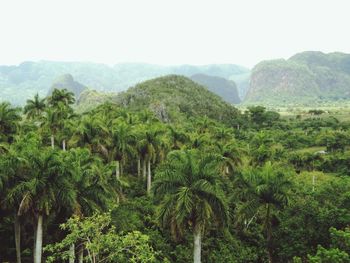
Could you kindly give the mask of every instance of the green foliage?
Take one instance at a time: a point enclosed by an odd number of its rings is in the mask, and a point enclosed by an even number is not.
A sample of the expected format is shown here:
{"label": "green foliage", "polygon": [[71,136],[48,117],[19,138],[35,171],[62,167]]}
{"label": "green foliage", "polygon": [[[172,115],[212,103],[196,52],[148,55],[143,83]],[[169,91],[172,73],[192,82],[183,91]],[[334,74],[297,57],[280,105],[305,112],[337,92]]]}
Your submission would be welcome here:
{"label": "green foliage", "polygon": [[237,122],[237,110],[233,107],[226,103],[218,96],[213,94],[203,87],[195,83],[189,79],[181,76],[172,75],[151,80],[141,83],[121,94],[116,99],[117,104],[125,106],[132,111],[139,111],[146,108],[150,110],[161,120],[166,122],[178,119],[183,115],[187,117],[189,116],[193,117],[206,116],[213,119],[231,124]]}
{"label": "green foliage", "polygon": [[[249,107],[243,114],[189,79],[177,76],[168,76],[143,83],[118,97],[118,103],[104,103],[79,115],[73,108],[74,96],[66,90],[55,90],[50,98],[42,99],[37,95],[27,103],[24,116],[20,110],[6,103],[0,105],[0,261],[13,262],[21,255],[23,263],[33,262],[33,251],[40,251],[40,240],[47,247],[42,260],[57,262],[72,260],[78,261],[82,250],[87,262],[91,261],[88,250],[96,256],[96,260],[121,262],[190,262],[194,251],[202,251],[202,262],[304,262],[316,260],[344,261],[349,253],[350,194],[349,189],[350,152],[348,144],[350,125],[326,112],[319,117],[305,113],[299,118],[287,118],[261,106]],[[197,94],[203,101],[192,99],[192,94]],[[149,106],[159,102],[164,106],[156,108]]]}
{"label": "green foliage", "polygon": [[250,88],[245,99],[247,103],[258,102],[264,102],[265,104],[285,105],[286,103],[290,105],[303,105],[307,106],[328,101],[334,101],[349,100],[350,96],[349,90],[350,80],[350,73],[349,68],[350,54],[334,53],[325,54],[321,52],[304,52],[295,55],[287,60],[276,60],[264,61],[256,65],[252,71],[250,82]]}
{"label": "green foliage", "polygon": [[116,234],[114,227],[110,227],[110,216],[107,214],[96,215],[82,219],[78,217],[70,218],[66,223],[61,225],[62,230],[64,230],[68,232],[67,236],[60,242],[55,244],[46,246],[45,250],[48,254],[47,262],[55,262],[59,259],[65,260],[69,258],[69,245],[77,243],[81,249],[87,250],[87,254],[84,259],[89,262],[130,262],[137,263],[156,262],[155,256],[157,253],[149,245],[149,237],[137,231],[130,232],[123,235]]}

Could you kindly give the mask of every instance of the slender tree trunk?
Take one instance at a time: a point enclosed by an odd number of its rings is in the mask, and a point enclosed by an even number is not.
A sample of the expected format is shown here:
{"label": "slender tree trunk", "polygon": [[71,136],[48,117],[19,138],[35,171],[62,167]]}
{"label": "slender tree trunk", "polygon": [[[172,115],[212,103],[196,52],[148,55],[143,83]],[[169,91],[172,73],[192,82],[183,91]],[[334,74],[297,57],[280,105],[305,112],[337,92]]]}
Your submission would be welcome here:
{"label": "slender tree trunk", "polygon": [[196,225],[194,228],[194,243],[193,258],[193,262],[196,263],[201,263],[201,230],[200,225]]}
{"label": "slender tree trunk", "polygon": [[16,213],[15,215],[14,225],[15,237],[15,241],[16,255],[17,263],[21,263],[21,227],[19,217]]}
{"label": "slender tree trunk", "polygon": [[[36,248],[37,232],[37,222],[34,221],[33,226],[34,224],[34,237],[33,252],[33,257],[35,263],[36,261],[36,256],[35,254]],[[37,220],[36,216],[35,219],[36,220]]]}
{"label": "slender tree trunk", "polygon": [[272,238],[272,231],[271,227],[270,212],[270,205],[268,204],[267,203],[266,221],[266,236],[268,255],[269,259],[269,263],[273,263],[273,255]]}
{"label": "slender tree trunk", "polygon": [[120,178],[120,171],[119,162],[117,159],[116,164],[116,179],[119,180]]}
{"label": "slender tree trunk", "polygon": [[137,163],[137,173],[139,179],[141,175],[141,162],[140,158],[138,158]]}
{"label": "slender tree trunk", "polygon": [[41,263],[42,259],[42,250],[43,232],[43,216],[41,213],[38,216],[37,229],[36,239],[35,252],[34,250],[35,259],[34,263]]}
{"label": "slender tree trunk", "polygon": [[123,164],[121,161],[120,166],[120,176],[123,176]]}
{"label": "slender tree trunk", "polygon": [[146,162],[144,158],[142,163],[143,169],[143,178],[146,178]]}
{"label": "slender tree trunk", "polygon": [[150,194],[151,188],[151,162],[149,159],[147,165],[147,171],[148,169],[147,174],[147,194]]}
{"label": "slender tree trunk", "polygon": [[74,263],[75,261],[75,245],[74,243],[70,245],[69,254],[69,263]]}
{"label": "slender tree trunk", "polygon": [[64,139],[62,142],[62,147],[63,151],[66,151],[66,142]]}
{"label": "slender tree trunk", "polygon": [[84,255],[84,250],[83,245],[82,245],[79,251],[78,260],[79,263],[83,263]]}
{"label": "slender tree trunk", "polygon": [[51,135],[51,146],[53,150],[54,148],[54,135]]}
{"label": "slender tree trunk", "polygon": [[229,166],[226,166],[225,169],[226,176],[227,175],[229,174]]}

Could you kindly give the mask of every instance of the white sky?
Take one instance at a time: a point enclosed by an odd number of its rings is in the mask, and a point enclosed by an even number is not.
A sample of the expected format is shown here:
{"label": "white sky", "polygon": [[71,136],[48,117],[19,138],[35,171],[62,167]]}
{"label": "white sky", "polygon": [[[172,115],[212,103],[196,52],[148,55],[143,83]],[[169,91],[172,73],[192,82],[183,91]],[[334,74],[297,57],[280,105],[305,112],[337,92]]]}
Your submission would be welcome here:
{"label": "white sky", "polygon": [[16,64],[26,60],[90,61],[111,64],[122,62],[143,62],[161,64],[189,64],[234,63],[250,67],[264,59],[288,57],[298,52],[306,50],[318,50],[326,52],[340,51],[350,53],[350,0],[344,0],[29,0],[0,0],[0,64]]}

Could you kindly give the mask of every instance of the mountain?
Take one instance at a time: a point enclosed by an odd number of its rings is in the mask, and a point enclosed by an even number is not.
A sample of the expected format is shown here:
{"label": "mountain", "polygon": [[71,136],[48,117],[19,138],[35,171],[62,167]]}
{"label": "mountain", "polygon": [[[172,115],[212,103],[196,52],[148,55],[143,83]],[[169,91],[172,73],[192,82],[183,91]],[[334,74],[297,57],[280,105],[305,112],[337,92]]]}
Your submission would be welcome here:
{"label": "mountain", "polygon": [[120,92],[143,81],[157,77],[173,74],[178,74],[188,76],[200,73],[213,76],[223,77],[228,79],[235,78],[240,78],[250,73],[249,69],[236,65],[226,64],[198,66],[192,65],[165,66],[137,63],[127,63],[110,66],[103,64],[84,62],[64,62],[41,61],[37,62],[25,62],[17,66],[0,66],[0,96],[1,100],[7,100],[15,104],[22,105],[27,98],[31,97],[38,92],[41,97],[47,95],[53,82],[60,76],[67,74],[73,75],[76,81],[85,85],[98,91],[111,92]]}
{"label": "mountain", "polygon": [[328,101],[346,100],[350,99],[350,54],[338,53],[332,53],[326,54],[321,52],[310,51],[299,53],[286,60],[282,59],[276,60],[264,61],[255,66],[252,71],[250,81],[250,87],[245,99],[246,103],[298,103],[307,104]]}
{"label": "mountain", "polygon": [[196,74],[192,76],[191,75],[191,79],[196,82],[206,87],[212,92],[218,95],[223,98],[226,102],[236,104],[240,103],[241,100],[240,100],[235,82],[228,80],[224,78],[202,74]]}
{"label": "mountain", "polygon": [[52,85],[48,93],[50,96],[54,89],[66,89],[74,93],[76,99],[78,99],[80,95],[83,91],[87,90],[88,88],[82,84],[74,80],[72,75],[68,74],[65,74],[56,79]]}
{"label": "mountain", "polygon": [[81,98],[78,102],[78,108],[87,109],[87,102],[89,105],[94,104],[94,100],[110,101],[116,104],[134,111],[139,111],[147,109],[155,113],[158,118],[166,122],[176,119],[182,116],[194,117],[205,116],[219,121],[232,122],[238,113],[237,109],[230,105],[217,95],[211,92],[205,87],[196,83],[187,77],[176,75],[169,75],[153,79],[140,83],[124,92],[114,95],[110,94],[109,96],[97,93],[89,94],[85,92],[81,94]]}

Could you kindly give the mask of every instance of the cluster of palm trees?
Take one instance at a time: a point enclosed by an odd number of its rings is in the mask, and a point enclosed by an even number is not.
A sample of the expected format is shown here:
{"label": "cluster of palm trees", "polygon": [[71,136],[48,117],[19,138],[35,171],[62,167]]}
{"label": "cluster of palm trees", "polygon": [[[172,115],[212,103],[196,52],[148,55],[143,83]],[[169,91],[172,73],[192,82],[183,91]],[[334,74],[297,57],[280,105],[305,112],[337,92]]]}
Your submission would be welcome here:
{"label": "cluster of palm trees", "polygon": [[[133,176],[137,178],[144,184],[145,194],[160,202],[160,218],[164,227],[170,227],[173,234],[178,235],[189,229],[193,232],[194,246],[194,262],[201,262],[201,241],[208,226],[225,226],[232,217],[229,213],[232,193],[227,192],[227,188],[236,186],[234,206],[249,228],[249,221],[264,217],[268,252],[272,263],[271,238],[271,222],[274,210],[287,203],[288,178],[281,168],[269,163],[250,170],[243,168],[249,162],[247,153],[234,138],[234,130],[207,118],[193,119],[185,123],[169,125],[161,122],[148,111],[132,112],[109,103],[101,105],[91,111],[81,114],[76,114],[73,109],[74,95],[66,90],[54,90],[50,97],[42,100],[37,94],[33,100],[28,100],[22,115],[21,110],[6,103],[0,103],[0,208],[13,216],[17,262],[21,263],[21,230],[24,224],[33,226],[33,259],[35,263],[42,262],[42,250],[45,225],[55,215],[59,214],[66,219],[72,216],[88,216],[99,210],[105,210],[124,199],[123,188],[127,186],[126,177]],[[70,262],[74,262],[77,253],[79,262],[83,262],[84,246],[83,242],[71,247]],[[154,183],[152,176],[156,174]]]}

